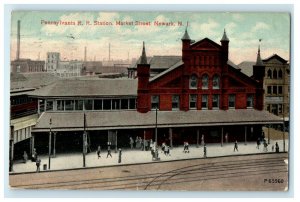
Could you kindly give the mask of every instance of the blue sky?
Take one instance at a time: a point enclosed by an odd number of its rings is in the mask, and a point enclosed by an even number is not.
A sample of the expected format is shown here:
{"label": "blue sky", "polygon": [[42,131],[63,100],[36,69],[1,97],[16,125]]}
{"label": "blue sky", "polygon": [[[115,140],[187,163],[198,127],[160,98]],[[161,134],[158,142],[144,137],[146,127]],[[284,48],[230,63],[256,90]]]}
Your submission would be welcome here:
{"label": "blue sky", "polygon": [[[225,27],[227,35],[230,40],[229,49],[230,53],[229,58],[237,64],[246,60],[255,61],[259,41],[257,40],[262,39],[261,46],[261,52],[263,59],[275,53],[276,53],[289,61],[290,31],[290,18],[288,13],[239,13],[183,12],[71,12],[42,12],[16,11],[12,13],[11,40],[11,59],[15,59],[16,53],[17,20],[21,20],[21,58],[26,58],[37,59],[39,54],[41,59],[45,59],[47,52],[60,52],[63,59],[83,59],[84,47],[87,46],[87,54],[88,60],[108,60],[108,44],[111,43],[111,59],[120,59],[135,58],[141,54],[142,42],[145,41],[146,45],[146,51],[148,56],[157,55],[181,55],[181,38],[188,22],[188,31],[191,38],[197,41],[207,37],[219,44]],[[111,22],[113,26],[75,25],[47,25],[41,24],[41,20],[50,21],[78,21],[87,22],[99,21]],[[151,26],[138,26],[134,25],[120,26],[116,26],[116,21],[132,21],[151,22]],[[166,22],[174,22],[176,26],[154,26],[153,21]],[[182,22],[183,26],[178,26],[177,22]]]}

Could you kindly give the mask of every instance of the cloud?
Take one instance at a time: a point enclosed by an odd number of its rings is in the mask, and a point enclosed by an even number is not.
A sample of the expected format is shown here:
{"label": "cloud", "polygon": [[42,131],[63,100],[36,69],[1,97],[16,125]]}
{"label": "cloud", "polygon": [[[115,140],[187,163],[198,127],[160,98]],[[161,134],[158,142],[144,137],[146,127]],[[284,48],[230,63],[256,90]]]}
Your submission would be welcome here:
{"label": "cloud", "polygon": [[200,32],[203,37],[205,37],[209,36],[211,38],[215,36],[220,35],[219,31],[217,31],[215,30],[219,27],[219,23],[218,23],[214,20],[210,18],[209,18],[207,22],[200,24],[197,23],[199,22],[191,23],[192,24],[191,26],[193,30],[197,30],[197,32]]}
{"label": "cloud", "polygon": [[263,22],[257,22],[254,27],[251,28],[251,32],[256,32],[262,30],[266,30],[270,29],[270,25],[267,24]]}
{"label": "cloud", "polygon": [[240,22],[244,20],[244,18],[241,14],[235,13],[236,14],[232,14],[233,21],[234,20],[238,22]]}

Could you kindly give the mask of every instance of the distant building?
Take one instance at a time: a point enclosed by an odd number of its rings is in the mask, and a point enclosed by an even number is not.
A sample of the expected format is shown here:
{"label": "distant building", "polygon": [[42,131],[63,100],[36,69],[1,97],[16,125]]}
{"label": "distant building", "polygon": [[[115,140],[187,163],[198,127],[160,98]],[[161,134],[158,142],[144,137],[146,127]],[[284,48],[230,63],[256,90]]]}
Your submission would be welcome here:
{"label": "distant building", "polygon": [[83,63],[84,62],[75,60],[76,61],[59,61],[59,65],[56,71],[56,75],[60,77],[76,77],[81,76],[81,74],[83,66]]}
{"label": "distant building", "polygon": [[46,71],[49,72],[56,72],[57,68],[58,70],[60,59],[60,53],[56,52],[47,52],[46,67]]}
{"label": "distant building", "polygon": [[[283,118],[284,116],[284,120],[287,121],[289,120],[289,97],[290,75],[290,67],[288,61],[284,59],[276,54],[262,60],[265,67],[264,88],[265,92],[264,97],[264,109],[274,114]],[[244,61],[238,65],[243,73],[249,76],[253,75],[252,67],[256,63],[249,61]]]}
{"label": "distant building", "polygon": [[45,61],[38,60],[24,59],[21,59],[17,60],[11,61],[11,72],[14,73],[20,73],[37,72],[41,72],[45,71]]}

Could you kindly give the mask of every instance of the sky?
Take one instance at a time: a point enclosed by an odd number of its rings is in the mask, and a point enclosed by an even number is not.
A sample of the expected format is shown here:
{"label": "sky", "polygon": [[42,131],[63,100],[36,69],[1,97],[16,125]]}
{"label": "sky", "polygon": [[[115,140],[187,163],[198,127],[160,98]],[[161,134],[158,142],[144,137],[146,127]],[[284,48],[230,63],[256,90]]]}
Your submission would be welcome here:
{"label": "sky", "polygon": [[[83,60],[84,56],[84,47],[87,47],[87,60],[108,60],[109,56],[109,43],[110,45],[110,58],[113,60],[138,58],[141,54],[143,41],[145,41],[146,51],[147,56],[160,55],[181,55],[181,39],[187,27],[190,38],[197,41],[207,37],[219,44],[225,28],[228,37],[230,41],[229,46],[229,59],[238,64],[243,61],[255,61],[260,38],[261,54],[262,58],[266,58],[276,53],[288,61],[290,56],[290,17],[288,13],[270,13],[265,12],[261,13],[197,12],[94,12],[62,11],[58,12],[20,11],[13,11],[11,18],[11,60],[16,59],[17,27],[17,21],[21,19],[21,58],[40,59],[45,60],[47,52],[61,52],[61,60]],[[154,21],[161,22],[172,22],[173,26],[159,25],[155,25]],[[68,22],[75,23],[75,25],[53,24],[59,22]],[[104,22],[111,25],[95,25],[93,21]],[[129,25],[117,25],[117,21],[127,22]],[[135,25],[136,21],[141,22]],[[146,25],[141,25],[141,23],[146,23]],[[82,24],[78,24],[79,20]]]}

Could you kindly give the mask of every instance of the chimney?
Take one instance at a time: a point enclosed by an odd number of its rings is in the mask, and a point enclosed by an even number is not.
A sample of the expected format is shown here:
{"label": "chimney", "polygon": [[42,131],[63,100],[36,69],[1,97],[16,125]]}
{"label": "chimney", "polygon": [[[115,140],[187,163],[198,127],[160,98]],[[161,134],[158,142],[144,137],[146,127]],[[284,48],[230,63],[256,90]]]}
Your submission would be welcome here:
{"label": "chimney", "polygon": [[84,54],[84,62],[86,62],[87,58],[87,47],[85,45]]}
{"label": "chimney", "polygon": [[17,47],[16,60],[19,60],[20,58],[20,20],[18,20],[17,25]]}

